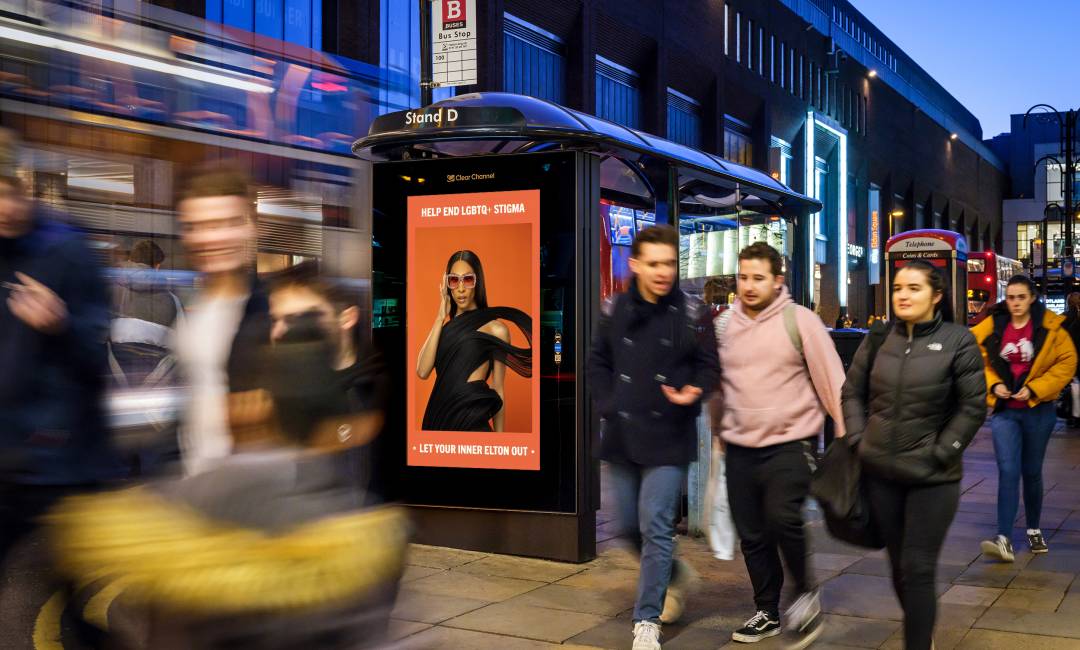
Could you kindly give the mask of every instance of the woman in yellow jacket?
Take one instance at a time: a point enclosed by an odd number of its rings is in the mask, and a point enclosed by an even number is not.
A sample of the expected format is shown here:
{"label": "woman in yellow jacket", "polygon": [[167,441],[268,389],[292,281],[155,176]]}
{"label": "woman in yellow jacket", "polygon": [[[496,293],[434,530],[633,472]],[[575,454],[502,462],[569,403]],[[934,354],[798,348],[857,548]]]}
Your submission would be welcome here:
{"label": "woman in yellow jacket", "polygon": [[991,429],[999,472],[997,513],[998,531],[996,539],[981,542],[982,552],[989,557],[1008,562],[1015,560],[1011,534],[1018,507],[1020,482],[1022,476],[1028,544],[1032,553],[1046,553],[1048,548],[1040,527],[1043,492],[1042,467],[1048,443],[1056,421],[1055,400],[1074,375],[1077,367],[1077,353],[1068,332],[1063,328],[1063,317],[1046,310],[1045,305],[1038,301],[1035,285],[1026,275],[1015,275],[1008,283],[1005,301],[993,307],[987,317],[972,329],[984,357],[988,392],[988,403],[993,410]]}

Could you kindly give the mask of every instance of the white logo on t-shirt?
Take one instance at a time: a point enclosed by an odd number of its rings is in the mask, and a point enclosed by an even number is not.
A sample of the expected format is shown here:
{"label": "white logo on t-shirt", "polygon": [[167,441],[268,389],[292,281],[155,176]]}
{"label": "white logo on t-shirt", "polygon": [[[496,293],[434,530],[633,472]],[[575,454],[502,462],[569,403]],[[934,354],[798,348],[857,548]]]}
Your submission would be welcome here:
{"label": "white logo on t-shirt", "polygon": [[[1026,338],[1021,338],[1018,342],[1005,344],[1001,352],[1001,357],[1012,363],[1026,363],[1031,361],[1034,356],[1034,347],[1032,342]],[[1013,359],[1014,355],[1020,355],[1019,360]]]}

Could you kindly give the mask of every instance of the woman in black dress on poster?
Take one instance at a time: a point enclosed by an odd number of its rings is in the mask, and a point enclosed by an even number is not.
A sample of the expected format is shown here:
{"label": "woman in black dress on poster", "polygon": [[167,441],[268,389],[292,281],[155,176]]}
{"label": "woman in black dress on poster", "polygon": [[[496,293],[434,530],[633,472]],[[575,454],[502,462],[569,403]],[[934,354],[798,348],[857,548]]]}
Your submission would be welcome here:
{"label": "woman in black dress on poster", "polygon": [[[451,254],[440,287],[440,307],[434,323],[417,359],[417,376],[424,381],[435,371],[436,379],[424,414],[422,429],[426,431],[503,431],[505,419],[504,384],[506,367],[524,377],[531,377],[531,346],[532,318],[514,307],[488,307],[483,269],[478,255],[468,249]],[[525,336],[528,346],[521,349],[510,344],[510,331],[504,320],[518,327]]]}

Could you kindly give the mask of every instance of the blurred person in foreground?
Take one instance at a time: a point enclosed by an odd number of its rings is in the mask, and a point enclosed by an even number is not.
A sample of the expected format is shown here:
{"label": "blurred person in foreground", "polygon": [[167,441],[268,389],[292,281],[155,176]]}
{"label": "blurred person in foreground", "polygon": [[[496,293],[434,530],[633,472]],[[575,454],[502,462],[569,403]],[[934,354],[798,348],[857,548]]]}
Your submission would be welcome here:
{"label": "blurred person in foreground", "polygon": [[185,185],[178,204],[178,217],[182,240],[194,269],[203,275],[203,288],[177,332],[176,354],[185,379],[189,383],[190,401],[181,426],[180,449],[185,472],[194,474],[212,467],[232,452],[232,441],[228,430],[226,402],[230,378],[243,371],[257,348],[270,339],[269,305],[266,289],[254,274],[256,229],[253,187],[248,177],[236,168],[215,165],[196,172]]}
{"label": "blurred person in foreground", "polygon": [[397,584],[403,569],[407,537],[406,517],[399,508],[366,508],[341,455],[369,442],[372,430],[362,415],[354,415],[335,368],[338,351],[318,322],[305,318],[295,320],[273,345],[261,347],[243,371],[231,377],[228,410],[232,454],[196,475],[126,490],[65,500],[49,517],[57,563],[65,575],[81,588],[75,597],[76,608],[107,634],[106,647],[130,650],[340,650],[375,647],[383,642]]}
{"label": "blurred person in foreground", "polygon": [[360,313],[355,301],[343,288],[320,276],[316,264],[304,263],[280,273],[270,281],[271,338],[275,343],[287,338],[293,330],[315,327],[325,335],[333,350],[333,369],[348,399],[350,412],[356,415],[353,419],[353,433],[365,439],[375,439],[372,444],[357,447],[343,457],[363,494],[364,503],[378,504],[386,494],[379,476],[378,449],[381,441],[376,439],[383,426],[387,387],[383,358],[369,345],[362,342],[359,333]]}
{"label": "blurred person in foreground", "polygon": [[62,496],[93,486],[116,472],[108,451],[101,401],[107,367],[105,341],[109,316],[108,296],[103,277],[82,235],[29,198],[15,169],[18,147],[14,134],[0,130],[0,316],[0,574],[5,577],[0,615],[0,647],[18,648],[30,643],[31,617],[23,639],[24,613],[36,611],[30,601],[49,591],[47,566],[30,541],[37,526],[37,516]]}

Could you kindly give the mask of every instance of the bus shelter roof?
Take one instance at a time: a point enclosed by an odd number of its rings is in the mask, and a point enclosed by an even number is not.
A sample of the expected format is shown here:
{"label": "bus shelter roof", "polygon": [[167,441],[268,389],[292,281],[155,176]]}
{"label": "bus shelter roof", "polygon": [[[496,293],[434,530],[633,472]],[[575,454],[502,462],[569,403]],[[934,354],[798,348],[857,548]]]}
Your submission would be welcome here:
{"label": "bus shelter roof", "polygon": [[617,157],[629,163],[662,162],[678,169],[680,186],[708,184],[729,190],[736,188],[745,201],[766,203],[777,212],[790,216],[820,211],[822,205],[818,200],[792,190],[762,171],[734,163],[705,152],[541,99],[509,93],[488,92],[460,95],[422,108],[386,114],[374,120],[368,135],[353,143],[352,151],[359,157],[370,161],[397,160],[427,155],[451,156],[522,153],[556,150],[581,150]]}

